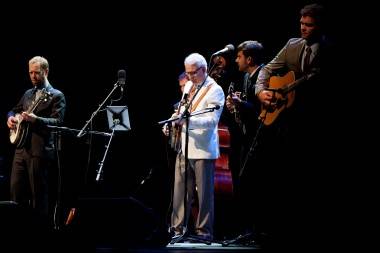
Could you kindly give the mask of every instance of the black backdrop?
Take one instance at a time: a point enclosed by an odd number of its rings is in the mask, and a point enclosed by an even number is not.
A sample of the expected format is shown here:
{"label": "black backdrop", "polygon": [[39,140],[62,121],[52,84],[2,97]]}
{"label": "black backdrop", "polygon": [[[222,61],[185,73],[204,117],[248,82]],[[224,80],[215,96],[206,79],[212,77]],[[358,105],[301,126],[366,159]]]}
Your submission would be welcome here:
{"label": "black backdrop", "polygon": [[[199,52],[208,60],[212,53],[231,43],[236,46],[244,40],[259,40],[266,48],[268,59],[272,58],[289,38],[299,36],[299,9],[310,1],[293,0],[289,1],[237,1],[228,4],[218,1],[206,2],[184,2],[170,5],[162,2],[150,3],[93,3],[80,6],[70,2],[58,3],[54,6],[13,6],[1,11],[14,14],[1,17],[2,39],[2,90],[0,94],[0,115],[4,115],[0,128],[0,155],[2,159],[3,189],[6,185],[14,148],[9,143],[5,114],[18,100],[26,89],[31,87],[28,75],[28,60],[37,54],[48,58],[50,65],[49,79],[53,86],[63,91],[67,101],[67,112],[64,126],[80,129],[112,89],[119,69],[125,69],[127,73],[123,99],[116,104],[128,105],[132,131],[116,134],[104,166],[104,182],[95,187],[95,174],[104,153],[106,138],[99,136],[93,136],[90,166],[87,166],[88,142],[85,138],[78,139],[68,133],[63,135],[63,154],[62,163],[64,179],[63,186],[68,205],[79,195],[87,193],[97,196],[125,196],[134,195],[165,213],[170,201],[170,190],[172,170],[168,165],[165,141],[157,122],[170,116],[172,105],[179,97],[177,76],[183,69],[183,60],[189,53]],[[93,130],[107,131],[105,112],[101,112],[94,119]],[[339,4],[323,1],[332,17],[336,17]],[[337,38],[341,35],[336,29],[337,22],[333,19],[328,27],[331,36]],[[150,170],[154,171],[151,178],[142,188],[137,186]],[[7,190],[1,193],[2,199],[8,199]],[[117,89],[113,98],[117,98],[119,93]]]}

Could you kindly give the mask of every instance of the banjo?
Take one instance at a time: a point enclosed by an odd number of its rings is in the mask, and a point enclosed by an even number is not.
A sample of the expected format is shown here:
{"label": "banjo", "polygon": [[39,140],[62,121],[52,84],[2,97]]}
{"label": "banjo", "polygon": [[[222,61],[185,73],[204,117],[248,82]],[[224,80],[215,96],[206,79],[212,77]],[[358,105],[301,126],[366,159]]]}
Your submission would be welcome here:
{"label": "banjo", "polygon": [[[10,142],[15,145],[16,145],[17,148],[21,148],[25,144],[26,136],[28,135],[29,129],[29,123],[23,120],[21,114],[17,113],[15,116],[17,120],[17,122],[14,128],[10,129]],[[37,93],[37,97],[36,99],[25,112],[28,113],[33,113],[36,108],[43,102],[45,101],[46,102],[48,98],[51,94],[45,90],[47,89],[45,88],[41,90],[41,93]]]}

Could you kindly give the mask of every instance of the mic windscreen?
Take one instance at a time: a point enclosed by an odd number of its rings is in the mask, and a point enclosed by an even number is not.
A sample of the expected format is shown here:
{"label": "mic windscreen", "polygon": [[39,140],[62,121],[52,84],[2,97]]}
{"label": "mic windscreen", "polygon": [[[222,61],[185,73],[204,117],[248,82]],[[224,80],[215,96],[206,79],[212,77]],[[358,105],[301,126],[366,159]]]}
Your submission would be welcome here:
{"label": "mic windscreen", "polygon": [[124,70],[119,70],[118,73],[118,81],[119,85],[125,85],[126,79],[126,71]]}
{"label": "mic windscreen", "polygon": [[229,44],[225,46],[227,47],[224,48],[226,48],[230,51],[236,50],[235,49],[234,45],[230,44]]}
{"label": "mic windscreen", "polygon": [[189,94],[192,87],[192,84],[187,84],[186,82],[183,93],[185,94]]}
{"label": "mic windscreen", "polygon": [[181,100],[187,100],[188,96],[188,94],[189,94],[192,87],[192,83],[191,82],[187,82],[184,87],[184,89],[182,95]]}

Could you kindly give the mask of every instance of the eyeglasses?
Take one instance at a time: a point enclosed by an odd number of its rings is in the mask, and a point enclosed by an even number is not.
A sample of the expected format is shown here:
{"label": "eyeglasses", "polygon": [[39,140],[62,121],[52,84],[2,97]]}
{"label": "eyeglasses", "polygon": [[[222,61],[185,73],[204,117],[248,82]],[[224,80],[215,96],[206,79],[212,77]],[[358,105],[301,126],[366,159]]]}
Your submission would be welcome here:
{"label": "eyeglasses", "polygon": [[195,71],[190,72],[186,72],[184,73],[188,76],[192,76],[196,75],[198,71],[203,67],[202,66],[198,67]]}

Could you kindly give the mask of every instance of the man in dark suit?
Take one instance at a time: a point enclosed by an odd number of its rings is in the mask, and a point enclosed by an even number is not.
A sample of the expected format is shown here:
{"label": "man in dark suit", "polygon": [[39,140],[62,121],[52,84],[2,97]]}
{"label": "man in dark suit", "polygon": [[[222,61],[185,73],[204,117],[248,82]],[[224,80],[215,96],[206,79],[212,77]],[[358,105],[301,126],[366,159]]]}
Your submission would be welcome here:
{"label": "man in dark suit", "polygon": [[289,71],[294,71],[297,78],[306,75],[308,79],[312,79],[317,78],[321,70],[321,66],[326,60],[326,53],[327,41],[322,31],[324,14],[323,7],[317,4],[312,4],[304,7],[301,11],[300,28],[301,38],[292,38],[287,43],[275,57],[275,58],[266,65],[260,72],[258,78],[256,89],[256,94],[260,100],[265,105],[269,105],[273,100],[274,92],[266,89],[269,83],[269,78],[274,75],[281,75]]}
{"label": "man in dark suit", "polygon": [[[282,104],[276,104],[276,89],[268,89],[270,77],[277,75],[283,75],[290,71],[294,71],[296,80],[300,81],[294,90],[295,94],[294,102],[290,107],[283,110],[271,125],[266,127],[267,132],[265,138],[265,149],[261,154],[262,172],[255,182],[259,184],[263,197],[260,204],[263,216],[261,220],[265,223],[265,230],[273,235],[276,240],[294,239],[301,242],[310,243],[318,226],[316,217],[321,217],[321,214],[315,216],[314,212],[320,207],[321,196],[316,195],[322,191],[322,180],[326,175],[320,174],[323,167],[323,150],[327,150],[322,145],[324,138],[322,128],[326,123],[323,116],[326,112],[323,108],[326,87],[325,79],[329,70],[328,66],[329,46],[323,33],[324,21],[324,10],[322,6],[317,4],[309,4],[300,10],[300,28],[301,38],[292,38],[268,64],[262,68],[259,74],[256,87],[256,95],[264,107],[274,109]],[[311,168],[315,166],[319,167],[318,173]],[[286,97],[287,93],[280,96]]]}
{"label": "man in dark suit", "polygon": [[249,40],[241,43],[237,48],[236,61],[239,71],[245,73],[243,82],[237,85],[231,86],[226,101],[226,106],[233,119],[233,123],[239,131],[231,132],[231,139],[236,140],[239,144],[235,146],[233,151],[236,155],[237,163],[232,163],[232,174],[234,186],[234,195],[239,207],[238,211],[235,215],[238,225],[239,232],[246,233],[252,233],[256,217],[253,213],[256,208],[252,201],[252,173],[255,168],[254,162],[251,158],[248,164],[249,168],[242,173],[240,172],[257,130],[258,122],[257,118],[260,111],[260,104],[255,94],[255,84],[260,70],[263,66],[264,49],[261,43]]}
{"label": "man in dark suit", "polygon": [[27,90],[18,103],[8,114],[7,124],[11,131],[11,140],[16,147],[12,168],[10,183],[11,199],[20,205],[30,208],[45,221],[52,225],[52,215],[51,211],[54,205],[49,192],[53,192],[57,188],[48,185],[51,174],[56,166],[55,152],[56,144],[51,132],[46,125],[60,125],[63,121],[66,105],[64,93],[52,87],[48,80],[49,66],[48,62],[44,57],[36,56],[29,60],[29,76],[34,88]]}
{"label": "man in dark suit", "polygon": [[244,140],[242,157],[244,157],[249,148],[249,145],[256,133],[257,125],[258,124],[257,117],[260,110],[260,105],[255,94],[255,85],[259,72],[263,66],[264,49],[261,43],[254,41],[245,41],[240,44],[237,49],[237,53],[236,62],[240,71],[245,73],[243,83],[238,87],[230,87],[230,91],[226,101],[226,105],[229,112],[234,114],[235,122],[239,127]]}

